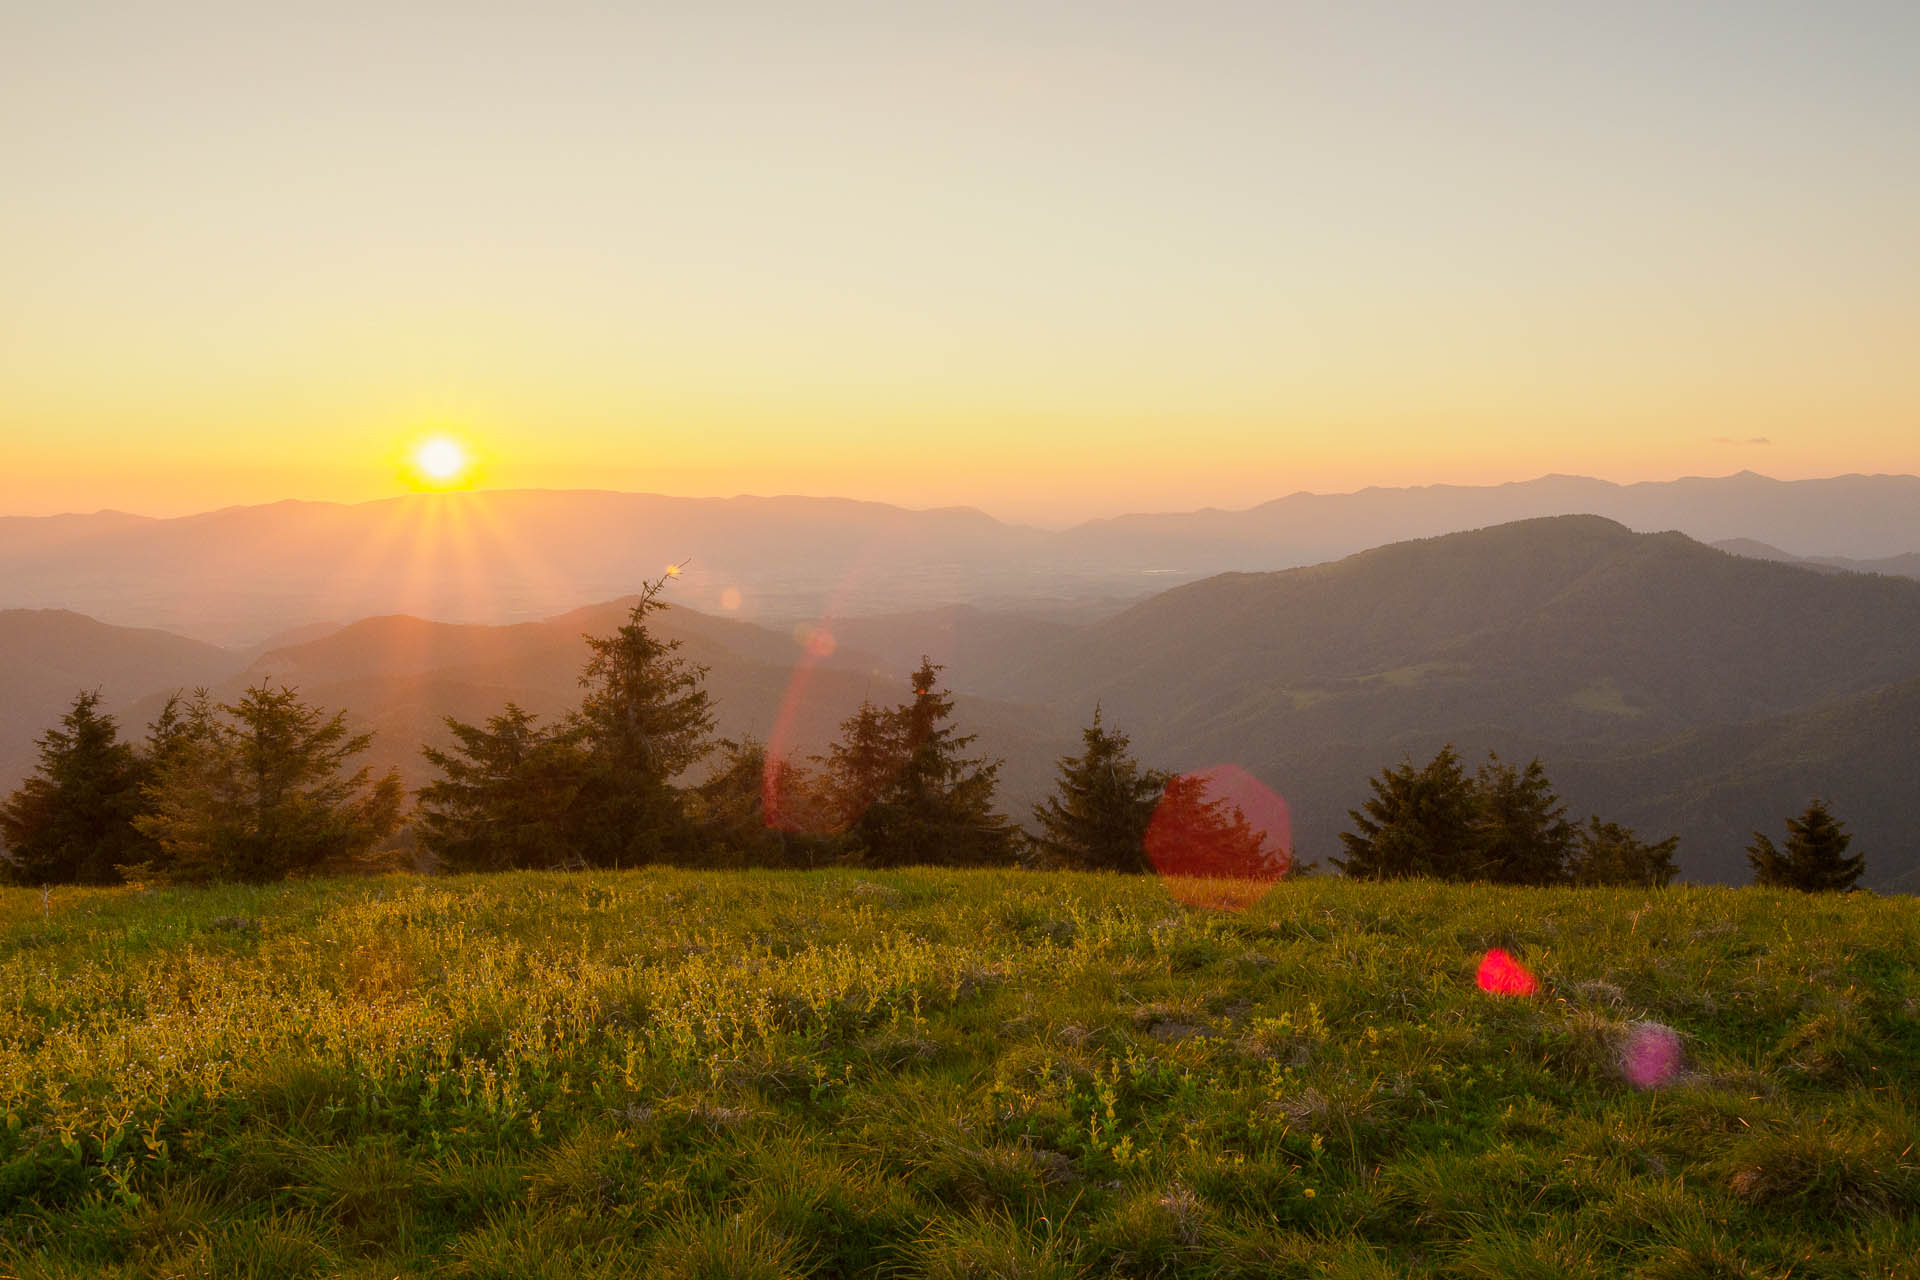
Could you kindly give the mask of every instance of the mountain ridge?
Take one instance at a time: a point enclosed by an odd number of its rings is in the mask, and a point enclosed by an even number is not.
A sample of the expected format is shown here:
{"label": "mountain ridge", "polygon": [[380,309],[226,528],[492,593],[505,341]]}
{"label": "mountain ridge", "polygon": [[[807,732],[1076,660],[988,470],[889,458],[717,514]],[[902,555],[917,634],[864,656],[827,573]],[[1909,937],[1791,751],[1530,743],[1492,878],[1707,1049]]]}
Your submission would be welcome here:
{"label": "mountain ridge", "polygon": [[228,647],[248,647],[290,627],[391,613],[458,622],[512,623],[631,593],[670,563],[692,557],[680,597],[694,608],[776,623],[974,604],[1014,609],[1060,608],[1067,617],[1222,572],[1272,570],[1334,560],[1366,548],[1544,516],[1594,513],[1642,532],[1674,529],[1700,539],[1751,538],[1812,555],[1898,557],[1920,550],[1920,476],[1855,476],[1789,482],[1741,473],[1619,485],[1591,478],[1551,476],[1493,486],[1423,486],[1329,494],[1296,493],[1245,509],[1118,516],[1052,531],[1003,522],[973,507],[910,508],[865,500],[798,496],[685,497],[600,490],[504,490],[405,495],[347,504],[291,500],[165,519],[123,516],[12,517],[0,522],[0,607],[68,607],[116,624],[165,628]]}

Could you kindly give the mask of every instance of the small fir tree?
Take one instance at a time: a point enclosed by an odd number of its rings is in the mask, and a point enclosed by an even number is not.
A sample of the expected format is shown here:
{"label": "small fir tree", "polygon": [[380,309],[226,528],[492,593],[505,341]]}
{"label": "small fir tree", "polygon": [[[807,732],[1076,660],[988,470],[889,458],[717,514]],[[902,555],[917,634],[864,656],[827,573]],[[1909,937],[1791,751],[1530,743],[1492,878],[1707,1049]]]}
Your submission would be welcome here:
{"label": "small fir tree", "polygon": [[1489,762],[1479,769],[1474,786],[1474,859],[1463,878],[1519,885],[1548,885],[1565,882],[1574,848],[1575,828],[1564,819],[1565,807],[1557,798],[1537,757],[1520,769],[1490,754]]}
{"label": "small fir tree", "polygon": [[1386,879],[1425,876],[1452,879],[1465,878],[1478,861],[1478,806],[1472,781],[1464,774],[1458,756],[1448,744],[1427,765],[1417,768],[1408,760],[1368,780],[1373,794],[1360,809],[1348,811],[1355,830],[1339,835],[1347,857],[1330,860],[1346,874],[1355,878]]}
{"label": "small fir tree", "polygon": [[1269,845],[1267,833],[1252,826],[1240,807],[1225,797],[1207,798],[1209,779],[1202,773],[1174,775],[1167,780],[1161,798],[1152,815],[1144,840],[1153,868],[1165,876],[1268,881],[1284,878],[1291,871],[1290,850]]}
{"label": "small fir tree", "polygon": [[274,880],[292,874],[351,869],[399,825],[402,788],[396,771],[375,779],[369,766],[347,774],[346,760],[368,749],[372,735],[348,733],[344,711],[329,715],[300,701],[294,689],[249,687],[237,703],[220,705],[217,714],[201,700],[189,708],[148,788],[149,810],[134,823],[157,847],[140,873],[183,882]]}
{"label": "small fir tree", "polygon": [[133,746],[119,740],[115,719],[100,712],[98,690],[80,692],[59,724],[38,738],[39,762],[36,771],[0,807],[0,876],[19,884],[39,886],[54,883],[108,884],[120,880],[118,867],[141,857],[147,843],[132,823],[141,808],[145,769]]}
{"label": "small fir tree", "polygon": [[826,805],[831,816],[831,830],[849,833],[895,781],[904,765],[906,753],[905,726],[899,709],[882,709],[865,699],[855,713],[842,723],[840,737],[818,761],[823,770]]}
{"label": "small fir tree", "polygon": [[198,736],[206,732],[206,723],[214,713],[208,689],[198,687],[190,697],[177,691],[169,695],[149,728],[144,748],[144,758],[150,773],[156,773],[165,768],[177,752],[184,749]]}
{"label": "small fir tree", "polygon": [[1569,872],[1570,882],[1582,886],[1629,886],[1655,888],[1668,886],[1678,873],[1675,858],[1679,838],[1676,834],[1654,844],[1643,841],[1631,829],[1616,823],[1604,822],[1594,814],[1585,825],[1577,829]]}
{"label": "small fir tree", "polygon": [[950,723],[954,700],[937,686],[940,667],[923,657],[922,666],[911,676],[914,700],[887,713],[865,706],[842,727],[848,742],[835,748],[827,761],[834,794],[846,811],[871,792],[873,798],[849,818],[848,833],[864,861],[875,866],[1004,864],[1012,861],[1016,832],[992,808],[999,762],[965,756],[975,736],[960,734]]}
{"label": "small fir tree", "polygon": [[1091,725],[1083,730],[1083,753],[1059,759],[1055,793],[1033,810],[1038,832],[1032,839],[1042,858],[1053,865],[1080,870],[1104,870],[1134,873],[1152,870],[1144,848],[1145,833],[1169,781],[1166,774],[1142,768],[1129,752],[1129,736],[1103,728],[1100,709],[1096,707]]}
{"label": "small fir tree", "polygon": [[700,864],[710,866],[813,867],[834,861],[840,844],[835,837],[823,834],[826,824],[819,810],[817,781],[809,772],[788,760],[770,760],[764,742],[752,738],[721,741],[722,762],[709,779],[693,789],[690,799],[693,820],[705,839]]}
{"label": "small fir tree", "polygon": [[511,702],[481,728],[447,716],[445,723],[457,742],[451,750],[424,747],[421,754],[443,775],[421,789],[416,821],[419,845],[450,871],[483,871],[582,865],[573,829],[573,806],[586,780],[586,761],[574,736],[538,726],[537,718]]}
{"label": "small fir tree", "polygon": [[1791,888],[1805,892],[1851,892],[1864,870],[1864,855],[1846,853],[1852,837],[1829,811],[1824,801],[1815,799],[1799,818],[1787,818],[1788,838],[1784,850],[1777,848],[1767,836],[1756,831],[1747,852],[1758,886]]}

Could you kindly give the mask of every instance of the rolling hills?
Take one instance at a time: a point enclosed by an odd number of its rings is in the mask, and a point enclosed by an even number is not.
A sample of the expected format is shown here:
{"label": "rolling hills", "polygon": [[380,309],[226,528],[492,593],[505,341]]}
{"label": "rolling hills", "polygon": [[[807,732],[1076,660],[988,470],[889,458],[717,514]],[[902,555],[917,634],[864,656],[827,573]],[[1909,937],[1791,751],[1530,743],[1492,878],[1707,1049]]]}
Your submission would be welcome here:
{"label": "rolling hills", "polygon": [[1502,486],[1370,489],[1348,494],[1295,494],[1250,509],[1126,516],[1053,531],[1010,525],[970,509],[909,510],[877,503],[806,497],[689,498],[588,491],[504,491],[419,495],[351,505],[291,501],[162,520],[119,514],[0,519],[0,607],[69,608],[117,625],[161,627],[227,647],[251,647],[291,627],[401,613],[442,621],[500,624],[534,620],[632,592],[668,563],[691,559],[677,602],[707,612],[788,625],[801,619],[924,611],[962,605],[1081,621],[1164,588],[1226,571],[1267,571],[1322,562],[1385,544],[1549,515],[1598,513],[1639,531],[1678,530],[1700,539],[1753,538],[1808,556],[1895,557],[1920,551],[1920,477],[1854,476],[1787,482],[1743,474],[1626,486],[1562,475]]}
{"label": "rolling hills", "polygon": [[[254,683],[292,686],[311,704],[347,710],[352,724],[376,734],[368,760],[378,769],[397,768],[410,788],[432,776],[418,748],[450,745],[445,716],[479,724],[510,700],[544,718],[558,716],[579,702],[578,676],[588,653],[582,636],[611,634],[627,618],[631,598],[575,610],[541,621],[500,627],[435,622],[400,615],[362,620],[312,640],[277,648],[247,662],[232,654],[226,671],[204,682],[219,700],[231,700]],[[906,670],[849,645],[811,654],[796,635],[670,606],[648,622],[661,638],[680,641],[686,661],[705,668],[719,737],[771,739],[779,727],[779,745],[801,757],[823,751],[837,735],[840,723],[866,699],[885,705],[907,697]],[[1006,802],[1022,809],[1039,796],[1051,760],[1066,748],[1073,729],[1052,726],[1029,708],[962,695],[958,714],[1008,759]],[[126,707],[128,725],[148,723],[173,686],[164,686]]]}
{"label": "rolling hills", "polygon": [[[1576,818],[1591,812],[1632,823],[1650,836],[1680,833],[1682,873],[1696,879],[1745,881],[1744,843],[1820,795],[1832,801],[1869,855],[1868,883],[1887,889],[1920,885],[1920,778],[1912,767],[1920,700],[1920,582],[1734,556],[1675,533],[1642,534],[1597,516],[1549,517],[1380,547],[1326,564],[1260,574],[1228,573],[1170,589],[1117,613],[1078,622],[963,606],[836,618],[795,630],[675,606],[655,620],[708,670],[722,735],[772,737],[801,756],[822,749],[860,700],[898,701],[904,674],[923,652],[946,664],[962,730],[979,733],[977,749],[1006,759],[999,801],[1016,820],[1052,786],[1053,769],[1098,704],[1148,764],[1182,770],[1237,763],[1288,798],[1302,855],[1324,859],[1379,768],[1453,742],[1471,757],[1543,758]],[[73,615],[56,615],[91,641],[7,641],[11,680],[37,682],[40,700],[10,699],[0,730],[19,777],[32,744],[97,664],[110,701],[136,731],[172,687],[205,683],[225,697],[260,679],[285,684],[377,731],[375,762],[424,782],[418,745],[445,743],[444,715],[479,722],[511,700],[546,716],[573,705],[586,632],[609,633],[625,614],[620,600],[502,627],[387,615],[292,637],[262,653],[217,649],[153,632],[124,632],[124,655],[100,647],[120,631]],[[26,621],[55,615],[0,614],[0,637],[25,634]]]}
{"label": "rolling hills", "polygon": [[68,610],[32,610],[0,609],[0,788],[9,789],[34,766],[36,737],[56,723],[80,690],[99,690],[104,711],[122,713],[156,690],[206,685],[234,671],[238,657],[216,647],[159,630],[113,626]]}
{"label": "rolling hills", "polygon": [[1837,572],[1874,573],[1920,579],[1920,552],[1910,552],[1895,556],[1866,559],[1838,556],[1797,556],[1765,543],[1746,538],[1725,539],[1711,544],[1717,548],[1735,554]]}
{"label": "rolling hills", "polygon": [[[1366,798],[1365,777],[1408,753],[1422,758],[1449,740],[1470,751],[1544,757],[1576,813],[1630,814],[1658,833],[1684,830],[1681,863],[1689,876],[1745,879],[1741,848],[1756,825],[1773,829],[1817,792],[1856,800],[1845,812],[1871,857],[1873,881],[1889,885],[1920,864],[1920,843],[1906,818],[1920,805],[1920,789],[1893,712],[1861,717],[1846,709],[1920,676],[1920,583],[1892,577],[1825,573],[1728,555],[1676,534],[1639,534],[1599,517],[1557,517],[1384,547],[1329,564],[1262,575],[1225,575],[1174,589],[1077,633],[1074,640],[984,689],[1000,697],[1058,707],[1063,718],[1083,720],[1097,703],[1149,759],[1183,769],[1231,761],[1251,770],[1293,803],[1295,832],[1308,856],[1331,853],[1346,810]],[[1858,779],[1884,775],[1885,785],[1864,793]]]}

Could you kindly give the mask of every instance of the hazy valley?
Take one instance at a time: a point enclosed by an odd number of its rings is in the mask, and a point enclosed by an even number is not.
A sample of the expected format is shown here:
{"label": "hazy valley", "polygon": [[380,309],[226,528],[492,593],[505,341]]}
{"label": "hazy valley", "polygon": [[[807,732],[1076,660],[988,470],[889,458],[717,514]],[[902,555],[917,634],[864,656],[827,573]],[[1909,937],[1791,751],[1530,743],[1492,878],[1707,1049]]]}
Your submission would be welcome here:
{"label": "hazy valley", "polygon": [[[34,741],[80,688],[95,688],[136,733],[171,690],[204,685],[225,698],[258,681],[288,684],[376,731],[373,761],[425,782],[420,744],[445,745],[444,716],[479,722],[510,700],[549,717],[575,699],[585,633],[606,633],[624,616],[623,595],[670,560],[692,559],[661,625],[708,674],[723,736],[756,736],[800,757],[822,750],[861,701],[896,702],[922,653],[941,663],[979,750],[1004,759],[999,804],[1016,821],[1043,795],[1097,704],[1150,764],[1180,770],[1239,763],[1289,800],[1301,854],[1324,859],[1377,769],[1452,741],[1471,757],[1542,758],[1575,817],[1598,811],[1655,834],[1679,833],[1685,876],[1742,882],[1746,838],[1822,795],[1850,822],[1879,888],[1920,885],[1920,843],[1909,818],[1920,804],[1920,582],[1892,574],[1786,562],[1775,548],[1734,541],[1735,556],[1678,533],[1641,533],[1598,514],[1487,521],[1486,515],[1579,501],[1712,537],[1737,527],[1809,551],[1842,549],[1883,570],[1911,566],[1895,548],[1920,544],[1920,503],[1911,477],[1781,483],[1739,476],[1660,487],[1552,479],[1482,490],[1430,489],[1288,499],[1246,512],[1134,518],[1054,533],[1005,526],[976,514],[797,499],[698,502],[605,494],[440,495],[350,509],[288,503],[157,523],[112,516],[0,522],[0,600],[37,606],[0,612],[0,781],[10,785],[32,767]],[[1441,533],[1299,568],[1272,567],[1379,531]],[[227,648],[129,624],[190,619]],[[1450,521],[1493,524],[1474,533],[1431,529]],[[428,530],[416,556],[392,550]],[[382,616],[327,623],[360,607]],[[68,614],[44,610],[61,589]]]}

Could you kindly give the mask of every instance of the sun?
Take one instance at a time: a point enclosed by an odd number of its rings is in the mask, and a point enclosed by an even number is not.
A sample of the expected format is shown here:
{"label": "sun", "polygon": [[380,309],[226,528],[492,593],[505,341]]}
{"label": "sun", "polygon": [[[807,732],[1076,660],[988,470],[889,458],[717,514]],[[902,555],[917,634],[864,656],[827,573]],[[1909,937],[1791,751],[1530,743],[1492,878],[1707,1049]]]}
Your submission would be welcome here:
{"label": "sun", "polygon": [[467,477],[472,465],[467,449],[456,440],[443,436],[435,436],[423,441],[414,449],[412,457],[413,469],[421,486],[428,488],[452,488],[462,483]]}

